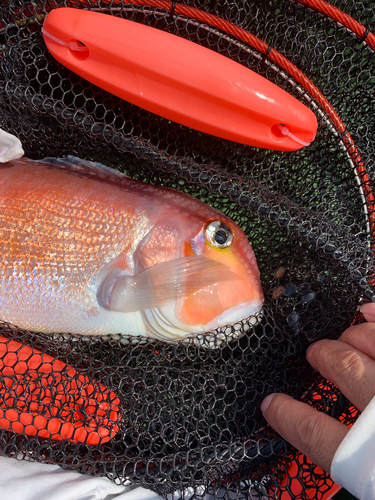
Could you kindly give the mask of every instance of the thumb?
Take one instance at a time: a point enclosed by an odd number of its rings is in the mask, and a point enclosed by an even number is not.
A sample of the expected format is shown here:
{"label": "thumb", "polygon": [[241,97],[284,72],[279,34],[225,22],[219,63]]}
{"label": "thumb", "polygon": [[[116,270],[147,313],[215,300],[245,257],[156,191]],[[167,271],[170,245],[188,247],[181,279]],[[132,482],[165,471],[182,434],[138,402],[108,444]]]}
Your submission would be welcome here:
{"label": "thumb", "polygon": [[311,407],[288,396],[283,394],[271,394],[264,399],[261,406],[261,409],[266,420],[283,438],[308,457],[314,464],[329,472],[334,455],[339,445],[349,430],[345,425],[323,413],[319,412]]}

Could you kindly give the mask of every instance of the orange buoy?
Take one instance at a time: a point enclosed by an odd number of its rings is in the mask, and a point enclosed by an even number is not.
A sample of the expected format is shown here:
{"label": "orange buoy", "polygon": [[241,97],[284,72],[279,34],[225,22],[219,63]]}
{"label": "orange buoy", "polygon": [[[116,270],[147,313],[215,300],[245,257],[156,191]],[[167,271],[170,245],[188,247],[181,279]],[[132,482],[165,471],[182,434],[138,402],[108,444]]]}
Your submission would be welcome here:
{"label": "orange buoy", "polygon": [[173,121],[211,135],[241,143],[269,149],[290,151],[299,149],[311,143],[316,135],[317,121],[313,112],[303,104],[286,92],[253,71],[211,50],[172,34],[147,26],[106,14],[71,8],[59,8],[50,12],[44,22],[43,33],[45,42],[50,52],[60,63],[87,80],[105,90],[140,107]]}

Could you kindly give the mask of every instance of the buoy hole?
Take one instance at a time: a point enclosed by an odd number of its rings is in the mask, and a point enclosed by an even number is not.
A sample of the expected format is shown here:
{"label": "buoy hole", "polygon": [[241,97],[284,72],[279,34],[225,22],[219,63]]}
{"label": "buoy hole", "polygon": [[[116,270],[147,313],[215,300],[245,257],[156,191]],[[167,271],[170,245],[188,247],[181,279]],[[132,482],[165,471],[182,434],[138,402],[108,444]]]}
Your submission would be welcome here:
{"label": "buoy hole", "polygon": [[69,49],[72,54],[73,55],[78,59],[79,59],[83,60],[88,58],[89,54],[89,50],[85,44],[82,41],[78,40],[71,40],[69,43]]}
{"label": "buoy hole", "polygon": [[278,124],[276,124],[271,128],[271,132],[274,138],[278,140],[279,141],[286,138],[287,137],[290,130],[288,126],[282,123]]}

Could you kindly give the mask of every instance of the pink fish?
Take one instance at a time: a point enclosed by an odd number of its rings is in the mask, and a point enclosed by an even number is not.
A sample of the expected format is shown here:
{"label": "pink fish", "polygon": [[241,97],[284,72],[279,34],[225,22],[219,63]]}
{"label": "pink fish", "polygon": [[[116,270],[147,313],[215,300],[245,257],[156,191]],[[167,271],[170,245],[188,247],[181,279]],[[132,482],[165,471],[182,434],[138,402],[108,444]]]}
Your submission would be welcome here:
{"label": "pink fish", "polygon": [[102,165],[69,157],[63,160],[51,159],[35,161],[24,158],[9,161],[0,166],[0,241],[1,251],[0,274],[0,318],[25,329],[47,333],[66,332],[87,335],[122,334],[138,335],[170,341],[175,341],[237,322],[260,312],[264,300],[255,255],[243,231],[225,215],[184,193],[138,182]]}

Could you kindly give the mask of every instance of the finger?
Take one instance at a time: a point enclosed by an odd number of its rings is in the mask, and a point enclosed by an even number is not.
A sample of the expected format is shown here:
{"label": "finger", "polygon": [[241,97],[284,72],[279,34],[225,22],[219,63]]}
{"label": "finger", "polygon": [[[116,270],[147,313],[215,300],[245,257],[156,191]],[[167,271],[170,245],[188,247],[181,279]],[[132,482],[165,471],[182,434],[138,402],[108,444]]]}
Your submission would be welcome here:
{"label": "finger", "polygon": [[315,464],[319,466],[329,473],[333,457],[339,445],[349,430],[345,425],[323,413],[319,412],[311,407],[292,398],[283,394],[272,394],[263,401],[261,408],[266,419],[271,426],[286,440],[303,453]]}
{"label": "finger", "polygon": [[360,310],[364,316],[367,322],[375,322],[375,303],[368,303],[361,306]]}
{"label": "finger", "polygon": [[365,354],[345,342],[325,339],[311,345],[307,352],[307,359],[314,369],[318,370],[324,377],[334,383],[347,398],[361,411],[365,408],[375,394],[375,361]]}
{"label": "finger", "polygon": [[365,323],[353,326],[344,331],[339,340],[351,345],[371,358],[375,360],[375,323]]}

